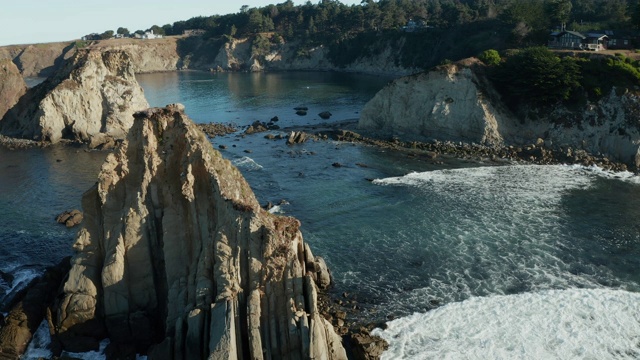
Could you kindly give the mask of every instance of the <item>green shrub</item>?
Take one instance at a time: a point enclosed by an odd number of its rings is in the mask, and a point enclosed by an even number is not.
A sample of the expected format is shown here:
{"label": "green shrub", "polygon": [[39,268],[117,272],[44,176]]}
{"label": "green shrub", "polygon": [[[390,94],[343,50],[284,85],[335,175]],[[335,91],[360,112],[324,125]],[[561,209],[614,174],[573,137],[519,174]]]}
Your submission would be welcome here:
{"label": "green shrub", "polygon": [[493,49],[489,49],[482,52],[478,57],[481,61],[487,65],[492,66],[494,66],[499,65],[502,59],[497,51]]}
{"label": "green shrub", "polygon": [[575,59],[569,57],[561,58],[545,47],[530,47],[514,54],[499,65],[493,73],[492,77],[509,105],[515,108],[521,102],[537,104],[547,104],[569,99],[573,91],[579,87],[581,78],[580,67]]}

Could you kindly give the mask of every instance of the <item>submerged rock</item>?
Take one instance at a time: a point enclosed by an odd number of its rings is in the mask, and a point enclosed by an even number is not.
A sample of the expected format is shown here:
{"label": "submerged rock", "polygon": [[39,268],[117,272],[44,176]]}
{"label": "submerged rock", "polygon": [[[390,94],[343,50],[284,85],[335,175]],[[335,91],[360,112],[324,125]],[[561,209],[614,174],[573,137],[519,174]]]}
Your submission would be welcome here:
{"label": "submerged rock", "polygon": [[133,113],[148,107],[143,91],[134,76],[134,66],[128,52],[120,50],[80,50],[59,70],[43,83],[27,91],[15,107],[8,112],[0,123],[0,132],[9,136],[47,141],[57,144],[62,138],[87,143],[92,147],[96,147],[113,139],[124,139],[133,122]]}
{"label": "submerged rock", "polygon": [[22,95],[24,95],[27,90],[26,85],[20,72],[16,65],[9,59],[0,59],[0,119],[2,119],[6,112],[16,104]]}
{"label": "submerged rock", "polygon": [[320,113],[319,112],[318,116],[323,119],[329,119],[332,115],[332,113],[328,111],[324,111]]}
{"label": "submerged rock", "polygon": [[98,183],[83,195],[84,222],[75,242],[71,269],[54,314],[55,332],[65,348],[77,348],[90,339],[107,337],[124,348],[133,345],[139,351],[148,352],[150,359],[218,358],[346,359],[341,339],[318,311],[316,281],[320,279],[323,286],[329,278],[323,262],[313,257],[299,230],[300,223],[294,218],[273,215],[262,209],[248,184],[237,169],[221,156],[178,106],[139,112],[127,138],[107,159],[102,167]]}

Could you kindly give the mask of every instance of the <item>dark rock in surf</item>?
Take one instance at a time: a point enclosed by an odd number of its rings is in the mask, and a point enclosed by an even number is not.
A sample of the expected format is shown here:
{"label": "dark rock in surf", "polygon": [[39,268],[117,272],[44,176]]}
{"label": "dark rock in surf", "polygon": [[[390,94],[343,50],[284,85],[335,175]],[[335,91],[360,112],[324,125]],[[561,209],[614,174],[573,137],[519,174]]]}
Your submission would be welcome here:
{"label": "dark rock in surf", "polygon": [[320,113],[319,112],[318,116],[323,119],[328,119],[333,115],[328,111],[324,111]]}

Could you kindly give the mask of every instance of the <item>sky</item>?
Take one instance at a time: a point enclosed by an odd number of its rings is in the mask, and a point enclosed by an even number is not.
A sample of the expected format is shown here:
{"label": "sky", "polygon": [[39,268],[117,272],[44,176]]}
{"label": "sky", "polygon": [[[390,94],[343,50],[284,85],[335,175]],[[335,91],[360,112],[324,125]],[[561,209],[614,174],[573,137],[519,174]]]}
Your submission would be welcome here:
{"label": "sky", "polygon": [[[271,4],[282,3],[286,0],[243,0],[239,1],[219,0],[98,0],[2,0],[0,15],[0,46],[18,44],[42,43],[74,40],[91,33],[101,33],[108,30],[116,31],[118,27],[125,27],[131,31],[148,29],[153,25],[164,25],[198,16],[220,15],[239,12],[241,6],[262,7]],[[346,4],[359,4],[361,0],[340,0]],[[293,0],[294,4],[299,5],[307,1]],[[319,0],[311,1],[316,4]]]}

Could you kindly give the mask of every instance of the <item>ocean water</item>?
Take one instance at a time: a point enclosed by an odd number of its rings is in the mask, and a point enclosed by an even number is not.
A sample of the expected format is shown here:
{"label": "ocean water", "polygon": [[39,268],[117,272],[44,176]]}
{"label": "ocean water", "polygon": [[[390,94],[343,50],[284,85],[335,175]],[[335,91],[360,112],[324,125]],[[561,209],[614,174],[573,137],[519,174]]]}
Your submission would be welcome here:
{"label": "ocean water", "polygon": [[[261,203],[280,204],[270,211],[301,219],[303,235],[315,254],[325,257],[336,283],[331,291],[357,299],[362,310],[349,315],[367,322],[390,320],[387,330],[375,330],[391,343],[386,359],[569,359],[636,358],[640,356],[640,272],[640,206],[640,179],[629,173],[607,173],[596,168],[511,164],[503,166],[445,158],[439,163],[381,149],[331,141],[316,141],[287,147],[284,140],[266,140],[263,133],[243,137],[233,134],[211,140],[243,172]],[[388,80],[367,76],[327,73],[218,74],[187,72],[139,75],[139,80],[152,107],[181,101],[195,122],[230,122],[242,126],[278,116],[280,127],[325,123],[315,114],[330,110],[333,122],[356,119],[363,106]],[[69,253],[74,232],[51,223],[56,213],[79,206],[80,194],[93,184],[104,154],[61,148],[16,152],[0,151],[0,272],[0,299],[22,280]],[[297,116],[293,107],[308,106],[309,116]]]}

